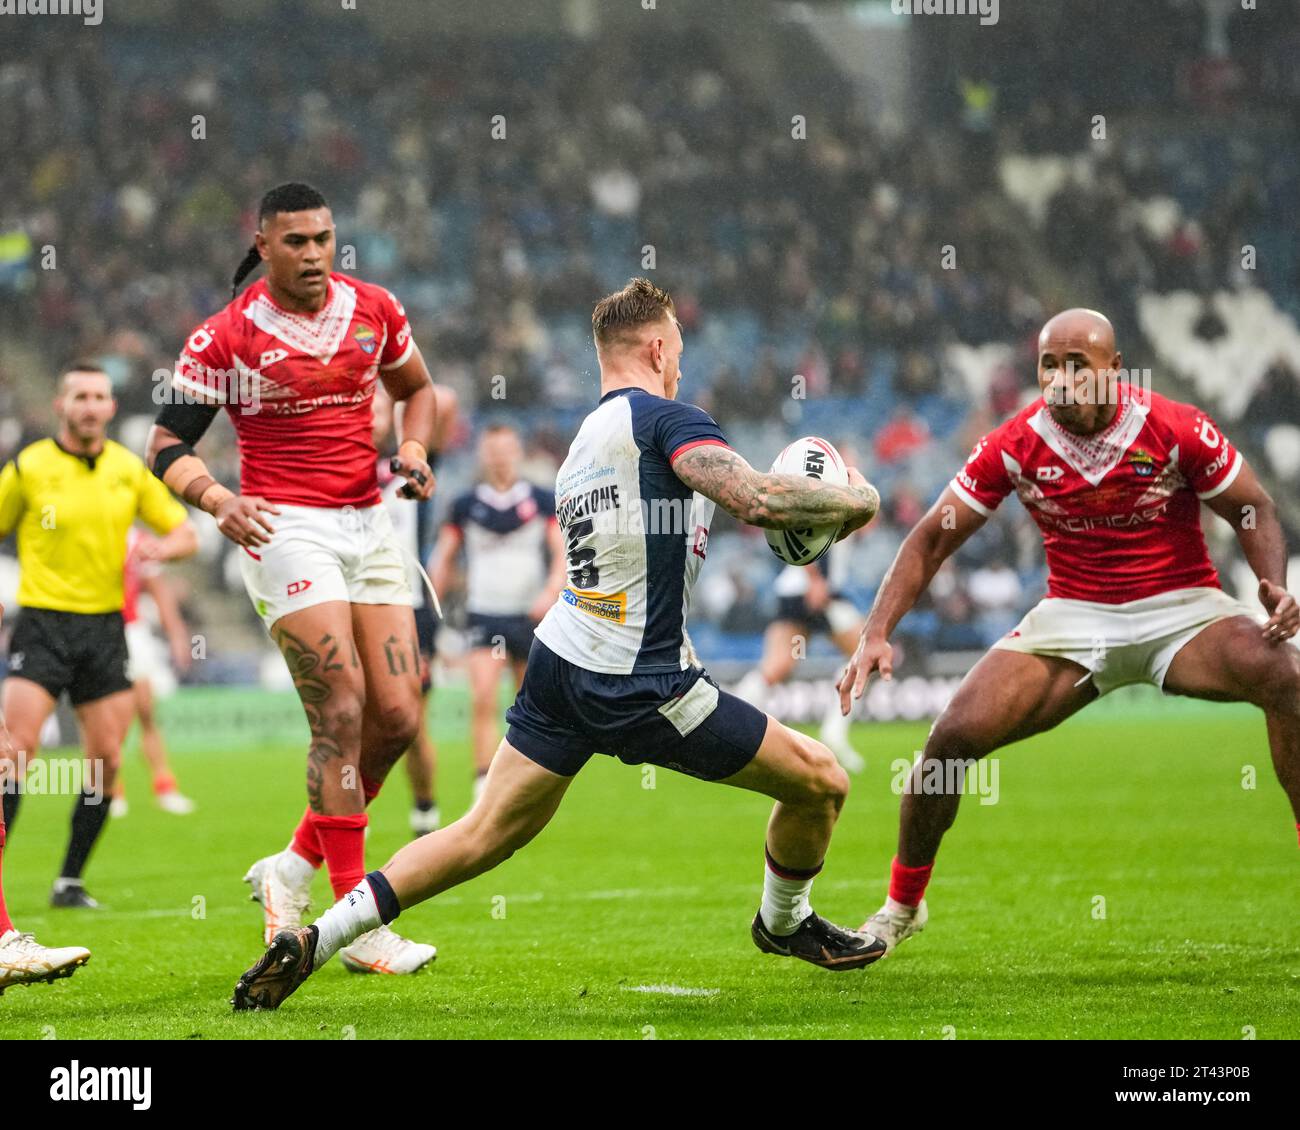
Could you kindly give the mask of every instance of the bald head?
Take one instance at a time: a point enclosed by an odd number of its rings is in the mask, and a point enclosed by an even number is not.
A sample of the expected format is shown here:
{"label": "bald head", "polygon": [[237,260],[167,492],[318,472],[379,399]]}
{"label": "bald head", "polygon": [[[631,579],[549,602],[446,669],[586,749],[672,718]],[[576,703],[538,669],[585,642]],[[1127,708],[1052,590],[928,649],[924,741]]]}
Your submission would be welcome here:
{"label": "bald head", "polygon": [[1049,413],[1060,426],[1078,434],[1089,434],[1107,426],[1114,417],[1117,405],[1115,382],[1123,360],[1116,348],[1114,327],[1104,315],[1094,310],[1074,308],[1055,315],[1042,327],[1038,343],[1038,383]]}
{"label": "bald head", "polygon": [[1108,359],[1116,353],[1114,329],[1109,319],[1099,312],[1084,308],[1072,308],[1056,315],[1043,326],[1039,336],[1039,350],[1041,354],[1048,344],[1087,352],[1100,351]]}

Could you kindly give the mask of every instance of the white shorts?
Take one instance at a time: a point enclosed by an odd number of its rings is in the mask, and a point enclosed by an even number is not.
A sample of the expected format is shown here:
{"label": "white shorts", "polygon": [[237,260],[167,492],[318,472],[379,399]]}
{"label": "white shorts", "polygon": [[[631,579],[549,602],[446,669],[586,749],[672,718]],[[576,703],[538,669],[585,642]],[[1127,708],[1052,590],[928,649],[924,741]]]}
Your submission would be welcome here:
{"label": "white shorts", "polygon": [[999,649],[1065,658],[1087,668],[1100,695],[1125,685],[1146,682],[1162,688],[1169,667],[1176,653],[1207,626],[1220,620],[1241,616],[1255,619],[1250,610],[1218,588],[1192,587],[1118,604],[1047,597],[1030,610],[1015,629],[992,646]]}
{"label": "white shorts", "polygon": [[136,620],[124,626],[128,653],[127,676],[133,683],[142,679],[148,679],[155,697],[166,697],[175,691],[177,684],[168,649],[145,621]]}
{"label": "white shorts", "polygon": [[268,516],[274,530],[269,543],[252,550],[241,546],[238,558],[244,583],[256,611],[268,629],[283,615],[329,601],[369,604],[413,605],[413,598],[406,563],[386,509],[382,504],[364,508],[333,508],[281,505],[281,514]]}

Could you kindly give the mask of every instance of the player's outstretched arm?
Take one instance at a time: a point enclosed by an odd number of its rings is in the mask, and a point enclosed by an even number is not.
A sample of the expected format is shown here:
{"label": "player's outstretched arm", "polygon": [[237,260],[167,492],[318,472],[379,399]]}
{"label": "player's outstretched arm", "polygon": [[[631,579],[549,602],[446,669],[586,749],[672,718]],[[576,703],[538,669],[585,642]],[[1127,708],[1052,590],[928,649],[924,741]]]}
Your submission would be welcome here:
{"label": "player's outstretched arm", "polygon": [[763,528],[784,529],[842,525],[842,536],[867,524],[879,510],[879,494],[860,474],[856,485],[851,472],[849,486],[838,486],[802,476],[758,472],[735,451],[720,444],[707,443],[687,449],[674,460],[672,470],[685,485],[707,497],[737,519]]}
{"label": "player's outstretched arm", "polygon": [[987,519],[960,499],[948,486],[930,510],[906,537],[884,579],[862,631],[858,645],[838,683],[842,712],[847,716],[853,699],[860,697],[871,674],[878,670],[885,679],[892,677],[892,648],[888,641],[899,620],[913,607],[941,566]]}
{"label": "player's outstretched arm", "polygon": [[1277,515],[1275,504],[1249,465],[1244,463],[1229,487],[1205,503],[1232,526],[1246,559],[1259,581],[1258,597],[1271,617],[1261,629],[1266,640],[1276,643],[1292,638],[1300,629],[1300,606],[1286,588],[1287,552],[1284,532]]}

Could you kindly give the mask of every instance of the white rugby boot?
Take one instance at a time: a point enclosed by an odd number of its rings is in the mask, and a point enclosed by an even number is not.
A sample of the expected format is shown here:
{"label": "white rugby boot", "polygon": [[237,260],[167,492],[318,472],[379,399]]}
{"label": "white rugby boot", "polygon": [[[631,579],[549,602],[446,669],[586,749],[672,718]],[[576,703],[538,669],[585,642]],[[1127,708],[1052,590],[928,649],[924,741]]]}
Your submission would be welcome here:
{"label": "white rugby boot", "polygon": [[159,808],[165,812],[175,815],[189,815],[195,811],[196,806],[193,800],[175,790],[160,793],[156,799]]}
{"label": "white rugby boot", "polygon": [[90,958],[90,951],[82,947],[47,947],[37,943],[32,934],[11,929],[0,936],[0,994],[13,985],[52,981],[69,976]]}
{"label": "white rugby boot", "polygon": [[885,904],[859,928],[859,933],[867,933],[883,941],[888,948],[886,956],[892,953],[898,944],[923,930],[928,920],[928,910],[924,898],[917,907],[910,907],[887,897]]}
{"label": "white rugby boot", "polygon": [[356,973],[406,974],[414,973],[436,959],[436,946],[410,941],[395,933],[385,924],[357,937],[351,944],[339,951],[339,959],[349,971]]}
{"label": "white rugby boot", "polygon": [[250,867],[243,880],[251,885],[250,898],[262,904],[264,919],[264,944],[269,946],[277,931],[300,927],[310,905],[310,887],[313,871],[305,861],[299,860],[301,867],[281,866],[282,858],[287,852],[280,852],[257,861]]}

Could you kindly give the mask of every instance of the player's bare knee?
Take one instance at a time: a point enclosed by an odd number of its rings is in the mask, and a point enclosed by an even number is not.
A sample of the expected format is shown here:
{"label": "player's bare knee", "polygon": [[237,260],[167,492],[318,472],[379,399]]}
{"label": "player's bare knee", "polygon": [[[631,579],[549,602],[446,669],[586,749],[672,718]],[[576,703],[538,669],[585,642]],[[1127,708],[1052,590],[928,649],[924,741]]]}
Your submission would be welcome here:
{"label": "player's bare knee", "polygon": [[974,760],[982,757],[987,750],[971,736],[969,728],[958,719],[949,719],[946,715],[942,715],[931,728],[923,750],[923,760],[930,761]]}
{"label": "player's bare knee", "polygon": [[408,748],[418,733],[420,718],[420,705],[418,699],[411,702],[401,702],[392,704],[377,711],[374,716],[378,731],[378,739],[383,745],[394,749],[398,755]]}
{"label": "player's bare knee", "polygon": [[850,784],[848,776],[828,747],[813,739],[801,736],[799,744],[800,774],[799,785],[804,803],[830,806],[838,810],[848,795]]}
{"label": "player's bare knee", "polygon": [[318,708],[318,730],[345,747],[359,741],[363,714],[363,705],[360,696],[336,692],[328,697]]}
{"label": "player's bare knee", "polygon": [[1300,717],[1300,652],[1287,645],[1279,645],[1275,654],[1253,682],[1253,701],[1270,714],[1292,717]]}

